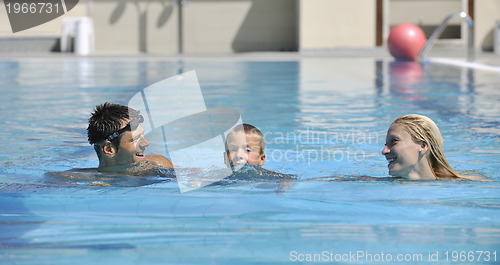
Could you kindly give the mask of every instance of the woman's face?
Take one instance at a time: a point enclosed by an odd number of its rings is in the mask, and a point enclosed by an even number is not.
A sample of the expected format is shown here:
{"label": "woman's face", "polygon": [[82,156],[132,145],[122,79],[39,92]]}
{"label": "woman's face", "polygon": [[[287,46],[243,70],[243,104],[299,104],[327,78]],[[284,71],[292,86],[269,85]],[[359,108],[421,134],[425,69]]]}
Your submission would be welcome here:
{"label": "woman's face", "polygon": [[420,144],[413,142],[409,133],[403,129],[402,125],[392,124],[387,133],[386,140],[386,144],[381,153],[386,157],[388,163],[389,175],[408,178],[414,175],[414,173],[419,171],[419,167],[426,166],[421,160],[422,156],[421,152],[425,145]]}

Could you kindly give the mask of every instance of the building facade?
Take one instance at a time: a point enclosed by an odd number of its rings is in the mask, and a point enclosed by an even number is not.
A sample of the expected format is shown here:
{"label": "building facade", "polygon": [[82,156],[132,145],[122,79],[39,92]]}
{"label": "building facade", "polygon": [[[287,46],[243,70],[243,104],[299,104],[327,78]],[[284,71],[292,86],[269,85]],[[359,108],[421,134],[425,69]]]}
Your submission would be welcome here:
{"label": "building facade", "polygon": [[[7,14],[7,9],[0,6],[0,51],[24,49],[29,51],[35,41],[41,49],[58,50],[63,18],[86,16],[92,18],[94,26],[95,46],[95,53],[126,53],[175,54],[222,54],[255,51],[310,51],[346,48],[371,48],[384,45],[391,27],[403,23],[412,23],[420,26],[429,36],[447,14],[463,11],[468,12],[474,20],[475,47],[484,50],[493,50],[495,22],[500,19],[500,0],[295,0],[111,0],[80,0],[77,6],[62,16],[39,26],[16,33],[12,33]],[[452,45],[463,45],[461,20],[452,21],[444,33],[442,43]]]}

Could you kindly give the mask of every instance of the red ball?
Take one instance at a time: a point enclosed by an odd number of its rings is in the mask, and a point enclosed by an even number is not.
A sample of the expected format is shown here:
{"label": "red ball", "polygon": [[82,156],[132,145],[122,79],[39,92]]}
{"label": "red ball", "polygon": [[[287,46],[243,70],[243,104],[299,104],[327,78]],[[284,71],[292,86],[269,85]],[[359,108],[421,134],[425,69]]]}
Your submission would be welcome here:
{"label": "red ball", "polygon": [[415,25],[411,24],[400,24],[391,29],[388,39],[388,49],[391,55],[397,59],[404,60],[416,60],[421,50],[426,42],[426,37],[424,33],[421,28]]}

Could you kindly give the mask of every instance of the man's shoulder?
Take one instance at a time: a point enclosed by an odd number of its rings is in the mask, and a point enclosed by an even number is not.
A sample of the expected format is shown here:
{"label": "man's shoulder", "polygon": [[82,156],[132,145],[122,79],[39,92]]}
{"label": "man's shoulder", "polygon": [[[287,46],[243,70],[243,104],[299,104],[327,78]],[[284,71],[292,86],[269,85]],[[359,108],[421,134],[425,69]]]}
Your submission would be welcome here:
{"label": "man's shoulder", "polygon": [[153,162],[159,165],[160,166],[167,168],[173,168],[173,165],[169,159],[161,155],[153,154],[154,155],[150,155],[146,156],[146,160]]}

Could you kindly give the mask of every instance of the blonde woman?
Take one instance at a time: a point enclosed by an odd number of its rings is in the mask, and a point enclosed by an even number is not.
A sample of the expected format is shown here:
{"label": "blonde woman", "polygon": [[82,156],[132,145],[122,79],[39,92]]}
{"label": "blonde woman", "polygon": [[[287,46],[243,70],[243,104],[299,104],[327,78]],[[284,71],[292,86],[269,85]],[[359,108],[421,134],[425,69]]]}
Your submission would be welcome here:
{"label": "blonde woman", "polygon": [[385,146],[381,153],[386,157],[388,162],[389,174],[393,176],[401,177],[405,179],[416,180],[452,179],[485,180],[479,177],[461,175],[452,168],[447,161],[443,153],[443,140],[440,132],[436,124],[429,118],[425,116],[414,114],[410,114],[399,117],[395,120],[390,127],[387,133]]}

